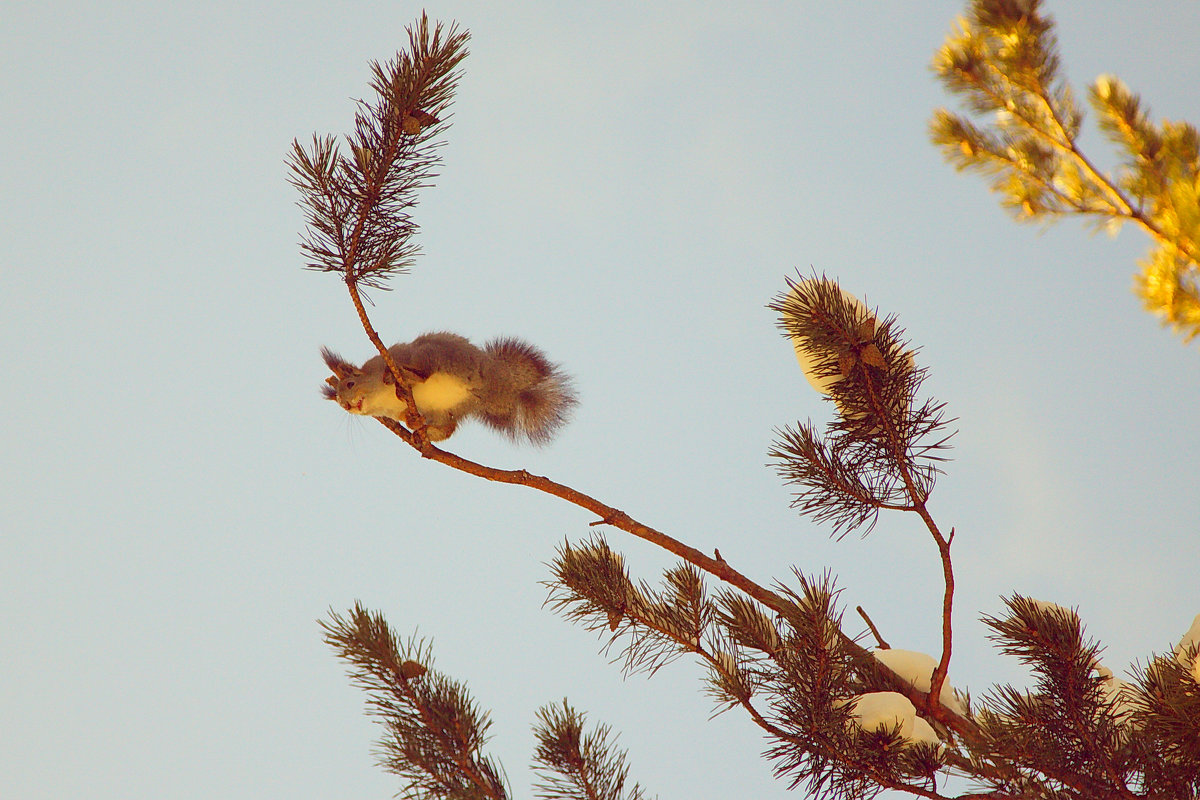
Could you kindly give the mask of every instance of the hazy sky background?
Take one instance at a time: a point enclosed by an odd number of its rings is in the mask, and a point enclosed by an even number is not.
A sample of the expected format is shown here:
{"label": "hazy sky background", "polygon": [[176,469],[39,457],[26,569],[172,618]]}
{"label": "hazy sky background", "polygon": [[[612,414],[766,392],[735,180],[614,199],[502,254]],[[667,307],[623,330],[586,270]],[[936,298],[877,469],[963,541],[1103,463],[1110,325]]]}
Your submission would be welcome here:
{"label": "hazy sky background", "polygon": [[[391,57],[420,4],[298,2],[10,3],[0,24],[0,286],[4,373],[0,443],[0,794],[7,798],[387,798],[401,787],[369,755],[377,732],[314,621],[361,598],[402,632],[433,637],[438,668],[467,683],[494,718],[492,752],[505,765],[516,797],[529,797],[534,709],[563,697],[620,732],[636,779],[660,797],[782,797],[756,729],[734,712],[711,721],[700,668],[686,661],[628,681],[598,652],[598,640],[541,607],[554,546],[592,534],[589,514],[536,492],[481,481],[422,460],[382,428],[319,399],[321,344],[362,360],[372,353],[339,281],[300,269],[301,215],[283,163],[293,138],[350,129],[354,98],[367,96],[368,60]],[[1174,645],[1196,615],[1200,356],[1144,314],[1128,288],[1147,239],[1130,227],[1113,240],[1069,222],[1044,232],[1012,223],[978,177],[955,174],[926,139],[930,111],[947,102],[927,67],[961,3],[447,3],[425,7],[473,33],[440,177],[416,210],[424,255],[415,271],[374,296],[373,321],[390,342],[433,329],[530,338],[575,374],[583,401],[575,420],[549,449],[516,448],[479,425],[461,431],[449,448],[486,464],[529,468],[590,493],[768,583],[800,570],[837,573],[847,606],[865,605],[892,645],[936,653],[941,583],[935,548],[913,519],[884,517],[870,538],[836,541],[788,508],[789,492],[765,465],[774,427],[831,413],[802,376],[766,305],[796,270],[825,272],[905,324],[932,376],[926,385],[958,418],[954,454],[930,504],[943,529],[956,528],[957,641],[951,679],[975,693],[1025,673],[990,647],[979,619],[1014,591],[1076,607],[1115,670]],[[1198,121],[1200,4],[1179,0],[1138,9],[1110,1],[1052,4],[1068,74],[1079,90],[1103,71],[1118,74],[1162,117]],[[613,530],[635,576],[653,580],[671,558]],[[1084,142],[1108,168],[1113,154],[1090,126]]]}

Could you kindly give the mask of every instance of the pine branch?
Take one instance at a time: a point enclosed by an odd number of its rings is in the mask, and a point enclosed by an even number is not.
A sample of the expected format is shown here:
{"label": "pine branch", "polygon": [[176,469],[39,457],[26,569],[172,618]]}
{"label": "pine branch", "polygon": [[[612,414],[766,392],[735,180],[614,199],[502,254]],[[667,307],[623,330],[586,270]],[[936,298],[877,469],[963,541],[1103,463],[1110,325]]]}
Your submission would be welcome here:
{"label": "pine branch", "polygon": [[[930,776],[945,763],[984,783],[1000,796],[1088,799],[1191,798],[1197,770],[1177,767],[1165,753],[1190,750],[1189,730],[1176,724],[1170,746],[1146,736],[1127,722],[1130,713],[1114,704],[1135,692],[1122,689],[1114,700],[1110,680],[1098,669],[1098,648],[1082,640],[1078,616],[1045,612],[1032,604],[1015,603],[1013,620],[991,620],[1004,648],[1030,663],[1042,681],[1033,695],[1004,689],[991,700],[998,711],[983,710],[978,729],[951,723],[948,727],[961,737],[966,753],[923,753]],[[887,390],[894,372],[912,371],[912,361],[899,359],[907,344],[872,340],[874,314],[827,279],[816,277],[790,285],[791,293],[774,303],[786,336],[792,340],[811,383],[831,397],[840,414],[823,440],[809,424],[772,454],[785,459],[783,474],[806,482],[803,510],[837,520],[875,514],[881,507],[917,513],[936,542],[943,566],[942,652],[930,674],[930,690],[917,705],[933,722],[952,718],[938,702],[952,655],[953,566],[949,553],[955,530],[944,536],[928,509],[929,486],[917,480],[908,454],[918,450],[905,425],[914,392]],[[863,743],[836,739],[831,718],[821,716],[820,703],[794,703],[787,709],[796,720],[818,714],[816,722],[779,727],[788,733],[774,753],[794,760],[784,767],[812,782],[810,789],[855,796],[864,791],[866,775],[879,786],[902,775],[895,732],[872,734],[875,752],[854,754]],[[739,652],[736,663],[739,681],[716,681],[729,701],[749,705],[743,685],[769,697],[821,697],[815,687],[797,684],[774,691],[769,669],[758,669]],[[841,679],[841,697],[879,690],[892,682],[892,675],[872,676],[862,664],[850,663]],[[874,462],[884,479],[863,480],[863,464],[843,455],[854,448],[879,454]],[[873,372],[862,355],[870,344],[889,354]],[[769,648],[765,634],[732,630],[732,636]],[[818,639],[796,645],[796,652],[822,652]],[[1165,718],[1176,718],[1182,707],[1177,702]],[[817,759],[823,745],[828,747],[828,760]],[[823,744],[820,736],[833,736],[832,744]],[[893,494],[877,491],[882,484]],[[1135,793],[1139,783],[1148,791]]]}
{"label": "pine branch", "polygon": [[509,797],[503,771],[494,761],[481,753],[490,723],[487,714],[479,710],[464,686],[433,670],[430,648],[416,639],[402,645],[391,631],[381,614],[369,612],[358,602],[346,617],[331,611],[328,620],[319,620],[327,644],[349,665],[352,682],[369,693],[368,710],[387,731],[377,751],[380,764],[406,781],[402,796],[416,798],[445,798],[449,800],[488,798],[499,800]]}
{"label": "pine branch", "polygon": [[289,161],[293,185],[300,191],[309,229],[301,245],[309,258],[308,269],[338,273],[350,285],[385,289],[389,276],[409,270],[419,249],[413,240],[417,227],[410,215],[418,189],[428,186],[440,161],[436,151],[460,72],[457,67],[466,56],[467,33],[437,24],[432,28],[424,14],[415,25],[406,28],[410,46],[385,63],[371,62],[373,101],[360,101],[353,132],[346,139],[351,156],[340,153],[332,136],[314,137],[310,150],[295,141]]}
{"label": "pine branch", "polygon": [[[800,575],[801,593],[779,587],[792,604],[791,612],[772,621],[758,604],[738,592],[721,591],[716,607],[706,598],[699,572],[686,564],[666,571],[661,590],[631,581],[622,558],[596,537],[580,545],[563,544],[552,565],[549,605],[572,621],[609,637],[604,650],[620,645],[627,670],[652,672],[683,654],[694,654],[709,668],[708,689],[719,705],[716,713],[735,707],[742,708],[774,744],[770,755],[779,762],[777,773],[791,775],[793,787],[807,780],[812,791],[830,790],[830,796],[866,797],[883,786],[927,797],[940,796],[913,776],[929,776],[942,764],[938,753],[908,748],[901,742],[868,737],[860,741],[848,735],[845,714],[835,707],[838,698],[849,696],[861,682],[854,676],[865,662],[874,673],[879,667],[842,635],[840,617],[832,607],[833,589],[828,577],[818,584]],[[772,709],[761,711],[755,697]]]}
{"label": "pine branch", "polygon": [[858,730],[850,720],[849,699],[871,688],[868,681],[873,674],[896,678],[893,672],[877,664],[869,653],[847,643],[842,634],[841,612],[835,605],[836,592],[829,574],[818,580],[795,573],[800,591],[781,586],[780,591],[793,600],[795,613],[783,619],[782,643],[772,656],[773,668],[755,668],[755,685],[771,712],[765,715],[775,731],[768,755],[777,761],[776,774],[791,777],[791,789],[804,783],[809,792],[821,797],[871,798],[881,787],[901,790],[918,796],[938,797],[931,776],[942,766],[941,757],[930,748],[913,747],[895,732],[880,734]]}
{"label": "pine branch", "polygon": [[[639,537],[668,551],[734,587],[785,617],[796,612],[792,601],[759,585],[735,570],[723,559],[713,558],[665,534],[635,520],[623,512],[572,488],[522,470],[505,470],[485,466],[440,449],[393,420],[377,417],[379,422],[423,455],[458,470],[494,481],[522,485],[562,498],[597,515],[599,524],[608,524]],[[931,714],[941,723],[967,738],[974,736],[974,723],[931,700],[930,695],[907,685],[903,691],[920,708],[932,708]],[[656,663],[655,659],[669,656],[669,649],[654,650],[655,645],[661,647],[664,640],[649,637],[640,646],[650,668]],[[922,424],[910,428],[919,437],[941,424],[940,407],[935,407],[934,413],[926,412]],[[836,632],[845,647],[860,658],[870,658],[870,654],[838,628]],[[604,617],[608,625],[617,618],[621,596],[613,597]],[[945,445],[944,440],[914,449],[915,456],[920,457]],[[378,337],[363,314],[364,324],[374,340]],[[905,683],[893,674],[896,684]]]}
{"label": "pine branch", "polygon": [[780,314],[778,326],[806,363],[810,380],[828,394],[839,412],[823,438],[811,424],[783,429],[770,453],[783,480],[799,487],[793,506],[817,520],[834,522],[834,533],[841,535],[857,528],[870,532],[881,509],[916,511],[929,498],[949,439],[941,403],[915,401],[927,371],[915,366],[914,353],[893,316],[881,320],[855,298],[844,294],[835,281],[816,277],[787,280],[788,289],[767,306]]}
{"label": "pine branch", "polygon": [[[716,611],[705,598],[699,574],[687,565],[667,570],[661,591],[630,580],[622,556],[613,552],[603,540],[595,538],[581,545],[562,545],[552,567],[550,606],[589,630],[610,634],[606,650],[621,642],[627,671],[642,670],[651,673],[675,658],[692,652],[709,667],[708,688],[722,710],[740,706],[774,743],[773,757],[782,762],[778,773],[797,772],[793,786],[809,778],[811,791],[839,787],[829,796],[866,797],[882,786],[932,798],[941,796],[926,786],[908,779],[913,775],[929,776],[941,762],[936,753],[904,750],[897,742],[853,742],[847,735],[828,732],[846,730],[845,719],[831,725],[824,719],[815,734],[795,725],[796,702],[806,703],[806,715],[834,715],[833,698],[849,695],[849,671],[840,672],[841,680],[824,683],[824,693],[810,680],[831,658],[852,671],[856,650],[845,645],[839,619],[829,604],[834,593],[828,581],[818,585],[799,575],[803,593],[789,593],[796,608],[785,623],[791,632],[784,637],[760,608],[742,594],[722,591],[720,601],[725,611]],[[769,715],[759,710],[752,698],[758,694],[777,711]],[[777,659],[784,659],[802,683],[786,678]],[[761,651],[762,657],[745,651],[745,644]],[[825,712],[815,711],[823,696]]]}
{"label": "pine branch", "polygon": [[1159,127],[1151,123],[1137,96],[1112,76],[1101,76],[1089,90],[1089,100],[1098,113],[1100,129],[1123,151],[1124,161],[1116,179],[1104,174],[1077,144],[1083,115],[1068,84],[1060,76],[1053,21],[1040,13],[1040,0],[972,0],[967,17],[936,55],[933,68],[948,91],[963,98],[970,112],[990,118],[982,127],[940,108],[930,124],[931,138],[955,168],[976,170],[990,177],[993,188],[1019,220],[1051,221],[1071,213],[1096,219],[1096,226],[1115,233],[1122,221],[1134,221],[1155,243],[1137,278],[1136,289],[1147,307],[1189,340],[1200,334],[1200,139],[1194,125],[1166,121]]}
{"label": "pine branch", "polygon": [[535,795],[544,800],[644,800],[644,790],[636,783],[626,791],[625,786],[629,771],[625,752],[617,749],[609,740],[610,728],[603,724],[595,726],[590,733],[584,734],[585,714],[575,711],[564,698],[561,705],[545,705],[537,711],[538,722],[534,727],[537,743],[535,767],[541,775],[541,781],[535,785]]}
{"label": "pine branch", "polygon": [[[638,522],[622,512],[572,488],[522,470],[503,470],[479,464],[443,450],[393,420],[378,417],[379,422],[426,457],[465,472],[494,481],[524,485],[557,496],[596,514],[599,524],[609,524],[646,540],[683,558],[689,563],[731,585],[780,614],[785,619],[796,614],[797,596],[782,587],[782,595],[762,587],[735,570],[723,559],[710,557],[657,530]],[[829,773],[836,776],[837,792],[851,791],[831,796],[863,797],[870,786],[887,786],[923,796],[938,797],[934,790],[905,781],[905,774],[928,774],[937,760],[933,753],[918,749],[890,762],[884,756],[889,750],[889,742],[871,740],[876,752],[864,761],[838,756],[830,749],[832,763],[843,765]],[[938,696],[919,691],[885,668],[880,667],[919,708],[928,709],[933,717],[969,741],[975,737],[974,722],[929,699]],[[642,628],[644,639],[639,645],[646,661],[637,667],[654,669],[655,659],[672,657],[670,647],[678,643],[678,638],[645,634],[651,627]],[[621,602],[629,603],[639,596],[626,588],[611,598],[603,616],[604,624],[619,624],[628,614],[618,614]],[[918,424],[907,428],[920,438],[941,425],[940,406],[926,405]],[[834,625],[830,631],[856,659],[871,659],[870,654]],[[944,446],[945,438],[931,444],[913,448],[913,458],[937,458],[928,454]],[[363,312],[364,325],[374,341],[377,336]],[[749,712],[752,708],[747,699],[738,703]],[[705,653],[711,662],[718,656],[714,653]],[[881,405],[878,393],[875,401],[877,410]]]}
{"label": "pine branch", "polygon": [[857,606],[856,610],[862,618],[875,638],[880,648],[885,649],[890,649],[890,645],[884,640],[873,622],[861,606]]}
{"label": "pine branch", "polygon": [[[379,420],[424,456],[485,479],[529,486],[581,506],[606,523],[658,545],[688,562],[668,571],[661,588],[631,581],[621,558],[600,539],[558,553],[551,601],[568,617],[623,642],[626,669],[653,672],[678,655],[694,653],[708,665],[708,688],[721,707],[742,707],[770,738],[779,773],[827,797],[869,797],[883,787],[938,799],[934,776],[948,765],[990,784],[993,797],[1188,797],[1196,782],[1183,761],[1195,751],[1185,716],[1192,698],[1174,667],[1153,664],[1140,691],[1138,719],[1175,720],[1157,740],[1121,729],[1093,674],[1096,652],[1042,618],[1031,623],[1044,638],[1025,642],[1022,628],[1002,631],[1047,682],[1035,696],[1000,690],[994,702],[1017,714],[1018,724],[985,709],[983,727],[938,703],[952,654],[951,612],[955,585],[949,550],[955,531],[943,536],[927,505],[948,440],[942,404],[915,401],[925,374],[897,323],[848,302],[834,282],[789,280],[790,293],[775,302],[787,337],[800,343],[839,412],[823,437],[811,424],[783,430],[772,454],[785,478],[799,486],[796,506],[844,534],[853,529],[871,530],[881,509],[917,513],[937,544],[943,568],[942,647],[926,693],[915,689],[843,633],[831,583],[800,579],[801,590],[763,587],[730,567],[575,489],[527,472],[484,466],[432,446],[415,411],[406,425]],[[1155,128],[1133,100],[1111,86],[1092,97],[1107,104],[1106,128],[1147,162],[1114,181],[1099,173],[1075,145],[1082,117],[1066,84],[1059,81],[1052,25],[1037,15],[1036,0],[977,0],[975,26],[992,26],[992,35],[966,29],[948,66],[948,84],[978,112],[998,114],[999,126],[988,130],[943,112],[941,142],[957,149],[956,163],[992,174],[1014,208],[1032,217],[1071,213],[1145,220],[1164,240],[1154,291],[1186,299],[1200,205],[1179,188],[1195,171],[1196,132],[1188,126]],[[304,247],[310,267],[341,274],[366,332],[397,376],[397,390],[414,410],[411,395],[365,311],[362,290],[408,268],[417,253],[411,211],[418,190],[434,177],[436,143],[465,52],[466,35],[430,27],[423,16],[406,50],[386,65],[372,64],[376,101],[361,103],[345,156],[330,136],[293,149],[293,181],[303,196],[310,225]],[[352,621],[334,615],[326,630],[363,685],[376,693],[371,706],[396,733],[384,743],[385,764],[414,780],[412,792],[450,796],[504,796],[502,773],[478,753],[488,725],[460,686],[424,670],[428,654],[406,659],[384,624],[357,607]],[[621,797],[627,769],[608,746],[606,727],[588,739],[579,716],[565,704],[540,714],[549,797]],[[845,703],[882,685],[902,689],[921,715],[957,734],[964,748],[915,744],[895,730],[856,729]],[[726,582],[715,603],[706,596],[702,572]],[[1146,789],[1138,796],[1128,787],[1139,780]],[[1050,646],[1060,633],[1068,644]]]}
{"label": "pine branch", "polygon": [[570,622],[590,631],[610,634],[604,648],[605,653],[624,641],[620,655],[626,673],[645,672],[652,675],[659,669],[687,652],[695,652],[699,645],[699,632],[672,624],[667,605],[646,584],[637,585],[630,579],[621,554],[612,550],[602,537],[594,536],[580,545],[561,544],[550,566],[552,578],[544,584],[550,589],[546,604]]}
{"label": "pine branch", "polygon": [[832,520],[835,535],[861,526],[869,533],[881,509],[908,511],[919,515],[938,548],[943,573],[942,654],[934,673],[926,709],[935,716],[941,711],[937,699],[947,674],[952,651],[952,613],[954,581],[950,547],[954,532],[944,536],[926,506],[948,442],[942,404],[930,400],[919,406],[916,399],[927,372],[915,366],[914,354],[894,316],[878,322],[877,315],[830,279],[816,276],[787,281],[788,290],[768,306],[780,314],[779,327],[794,346],[811,383],[829,395],[839,412],[823,439],[811,424],[784,432],[771,453],[784,480],[800,486],[793,504],[818,521]]}
{"label": "pine branch", "polygon": [[[427,458],[457,470],[492,481],[523,486],[558,497],[591,512],[599,518],[595,524],[606,524],[631,534],[682,558],[687,562],[742,591],[767,607],[786,616],[794,611],[788,599],[756,583],[735,569],[724,559],[718,560],[634,519],[627,514],[584,493],[543,476],[535,475],[525,470],[507,470],[483,465],[441,449],[429,443],[420,444],[413,433],[397,422],[384,418],[375,418],[378,422]],[[938,719],[964,735],[969,735],[973,723],[955,715],[947,709],[940,709]],[[927,693],[908,689],[909,698],[923,707],[928,704]],[[840,634],[848,647],[856,649],[865,657],[870,654],[844,634]]]}
{"label": "pine branch", "polygon": [[1010,687],[997,687],[988,700],[993,712],[982,717],[986,741],[981,753],[1009,756],[1019,752],[1019,761],[1029,772],[1046,776],[1051,782],[1078,792],[1080,797],[1133,798],[1127,740],[1101,690],[1102,679],[1095,673],[1100,647],[1084,638],[1082,623],[1073,611],[1016,596],[1005,600],[1011,614],[1005,618],[985,617],[983,622],[995,631],[992,636],[1003,653],[1016,656],[1031,667],[1036,677],[1036,688],[1027,694]]}

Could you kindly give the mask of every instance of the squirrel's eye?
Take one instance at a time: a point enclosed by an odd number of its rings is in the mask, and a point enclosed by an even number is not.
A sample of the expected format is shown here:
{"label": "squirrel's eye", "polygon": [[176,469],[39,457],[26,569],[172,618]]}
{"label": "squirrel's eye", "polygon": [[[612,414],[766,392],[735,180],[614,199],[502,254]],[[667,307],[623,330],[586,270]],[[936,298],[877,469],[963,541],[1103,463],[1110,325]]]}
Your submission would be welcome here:
{"label": "squirrel's eye", "polygon": [[344,388],[353,388],[355,384],[355,380],[349,380],[344,381],[343,384]]}

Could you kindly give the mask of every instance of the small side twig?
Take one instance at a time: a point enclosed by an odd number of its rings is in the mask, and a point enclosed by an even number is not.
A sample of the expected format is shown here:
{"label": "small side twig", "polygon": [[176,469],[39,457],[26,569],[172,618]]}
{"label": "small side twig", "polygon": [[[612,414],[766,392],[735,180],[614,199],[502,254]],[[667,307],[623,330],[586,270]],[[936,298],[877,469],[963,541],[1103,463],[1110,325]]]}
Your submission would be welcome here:
{"label": "small side twig", "polygon": [[891,649],[889,644],[883,639],[878,630],[862,606],[856,606],[856,610],[865,622],[878,643],[880,649]]}

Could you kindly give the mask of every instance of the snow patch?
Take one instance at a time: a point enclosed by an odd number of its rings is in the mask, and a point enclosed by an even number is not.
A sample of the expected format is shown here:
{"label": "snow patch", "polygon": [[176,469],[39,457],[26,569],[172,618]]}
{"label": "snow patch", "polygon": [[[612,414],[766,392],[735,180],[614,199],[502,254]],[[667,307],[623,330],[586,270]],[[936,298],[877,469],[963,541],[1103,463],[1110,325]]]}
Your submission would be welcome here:
{"label": "snow patch", "polygon": [[[1198,614],[1193,621],[1189,629],[1180,640],[1174,650],[1174,654],[1178,662],[1183,666],[1188,667],[1187,656],[1190,647],[1196,647],[1200,648],[1200,614]],[[1200,663],[1200,658],[1193,660]],[[1191,666],[1195,667],[1195,663]]]}
{"label": "snow patch", "polygon": [[853,699],[851,709],[854,723],[863,731],[897,731],[900,737],[910,744],[928,744],[943,747],[942,743],[931,725],[924,719],[917,716],[915,707],[909,699],[899,692],[885,691],[863,694]]}
{"label": "snow patch", "polygon": [[[875,658],[919,691],[928,693],[932,687],[932,675],[937,665],[937,660],[925,653],[892,648],[888,649],[875,648],[872,652]],[[966,706],[951,685],[947,677],[940,690],[939,703],[960,716],[966,716],[967,712]]]}
{"label": "snow patch", "polygon": [[855,698],[852,705],[852,713],[856,724],[864,731],[887,730],[897,730],[904,739],[912,739],[917,710],[910,700],[901,693],[890,691],[863,694]]}
{"label": "snow patch", "polygon": [[[1200,613],[1194,619],[1189,629],[1180,640],[1174,650],[1174,655],[1178,663],[1190,672],[1190,676],[1196,683],[1200,685]],[[1191,655],[1194,651],[1196,655]]]}
{"label": "snow patch", "polygon": [[913,729],[913,734],[910,738],[910,741],[915,744],[926,744],[936,746],[940,750],[945,748],[933,727],[922,717],[917,716],[914,720]]}
{"label": "snow patch", "polygon": [[[798,362],[805,377],[816,391],[825,395],[829,395],[834,384],[842,380],[842,376],[838,374],[826,376],[818,376],[815,371],[816,367],[816,357],[806,349],[804,340],[798,337],[791,337]],[[875,319],[862,301],[839,286],[839,290],[844,300],[853,307],[858,314],[864,318]],[[811,279],[804,279],[796,282],[797,288],[793,288],[791,292],[792,298],[798,296],[798,288],[811,283]]]}
{"label": "snow patch", "polygon": [[1102,680],[1102,688],[1105,703],[1110,707],[1118,724],[1125,724],[1133,714],[1134,704],[1130,702],[1126,689],[1130,685],[1125,681],[1114,676],[1113,671],[1097,661],[1092,666]]}

